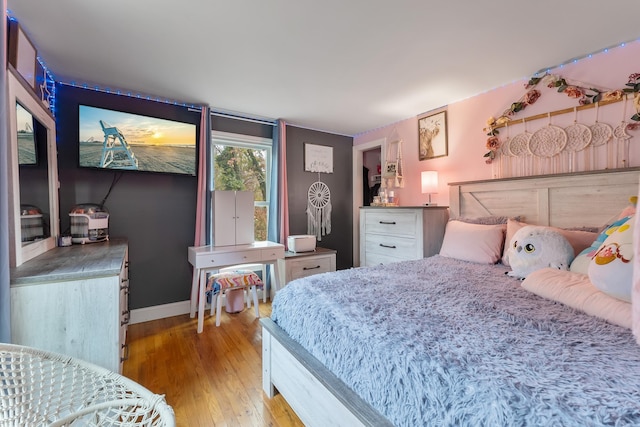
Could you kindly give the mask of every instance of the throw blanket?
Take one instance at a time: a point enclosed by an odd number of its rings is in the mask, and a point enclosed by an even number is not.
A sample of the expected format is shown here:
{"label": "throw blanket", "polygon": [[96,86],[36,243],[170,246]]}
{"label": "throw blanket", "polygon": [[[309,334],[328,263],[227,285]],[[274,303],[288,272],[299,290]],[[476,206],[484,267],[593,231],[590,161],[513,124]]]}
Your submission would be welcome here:
{"label": "throw blanket", "polygon": [[481,265],[438,256],[425,259],[316,275],[294,281],[278,292],[272,306],[272,318],[276,323],[349,386],[397,426],[456,425],[491,426],[547,426],[640,425],[640,352],[630,331],[529,293],[520,287],[520,281],[504,274],[507,269],[501,265]]}

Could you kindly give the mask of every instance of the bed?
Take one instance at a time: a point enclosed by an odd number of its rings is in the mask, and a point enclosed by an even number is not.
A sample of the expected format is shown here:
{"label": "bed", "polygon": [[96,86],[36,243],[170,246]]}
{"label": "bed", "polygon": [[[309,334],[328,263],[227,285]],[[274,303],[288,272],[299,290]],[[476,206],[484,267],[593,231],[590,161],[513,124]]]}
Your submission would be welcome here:
{"label": "bed", "polygon": [[[426,259],[327,273],[296,280],[277,293],[270,319],[263,319],[263,389],[270,398],[278,390],[306,425],[410,425],[640,425],[640,350],[633,337],[628,322],[631,304],[611,302],[603,314],[547,298],[522,286],[525,282],[505,275],[509,267],[501,263],[489,264],[438,255]],[[638,194],[639,170],[625,170],[450,184],[451,218],[517,217],[532,224],[559,227],[592,227],[607,224],[626,207],[629,196]],[[573,278],[581,277],[578,273],[566,272]]]}

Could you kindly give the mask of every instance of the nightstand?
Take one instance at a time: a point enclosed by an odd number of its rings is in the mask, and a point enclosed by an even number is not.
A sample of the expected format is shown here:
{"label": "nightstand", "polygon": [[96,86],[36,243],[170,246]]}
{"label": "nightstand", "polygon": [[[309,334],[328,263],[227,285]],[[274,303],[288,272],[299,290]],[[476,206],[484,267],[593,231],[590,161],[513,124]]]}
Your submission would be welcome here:
{"label": "nightstand", "polygon": [[316,251],[295,253],[286,251],[284,259],[279,259],[280,284],[285,285],[292,280],[320,273],[336,271],[336,250],[316,247]]}

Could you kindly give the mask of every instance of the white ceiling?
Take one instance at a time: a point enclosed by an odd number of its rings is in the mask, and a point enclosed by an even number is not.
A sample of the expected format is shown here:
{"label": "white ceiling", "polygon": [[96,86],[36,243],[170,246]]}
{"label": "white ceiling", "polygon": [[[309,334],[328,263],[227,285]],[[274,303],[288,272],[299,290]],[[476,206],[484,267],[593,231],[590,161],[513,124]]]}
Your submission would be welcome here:
{"label": "white ceiling", "polygon": [[529,76],[537,71],[640,37],[637,0],[539,0],[535,2],[499,0],[478,1],[424,0],[129,0],[8,0],[10,15],[18,19],[57,80],[93,84],[193,104],[209,104],[213,109],[266,118],[282,118],[289,124],[345,135],[355,135],[403,120]]}

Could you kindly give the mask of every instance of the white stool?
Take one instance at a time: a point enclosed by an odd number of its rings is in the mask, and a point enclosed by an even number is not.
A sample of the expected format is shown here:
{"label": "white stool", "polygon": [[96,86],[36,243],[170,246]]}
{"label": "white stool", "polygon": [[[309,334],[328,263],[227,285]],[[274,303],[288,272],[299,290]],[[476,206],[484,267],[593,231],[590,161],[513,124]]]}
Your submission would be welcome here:
{"label": "white stool", "polygon": [[[206,291],[211,292],[213,297],[211,303],[210,315],[213,315],[215,306],[216,322],[216,326],[220,326],[220,315],[222,308],[222,299],[227,291],[236,290],[250,291],[254,304],[256,317],[260,318],[257,294],[257,288],[261,287],[264,289],[263,282],[255,272],[248,270],[236,270],[232,271],[221,272],[210,275],[207,284]],[[250,308],[251,301],[247,297],[247,307]]]}

